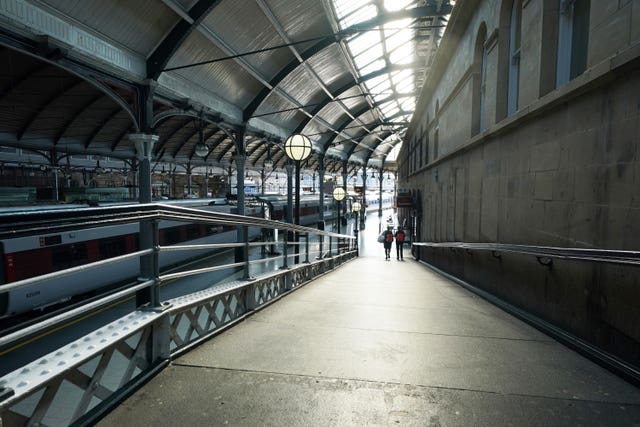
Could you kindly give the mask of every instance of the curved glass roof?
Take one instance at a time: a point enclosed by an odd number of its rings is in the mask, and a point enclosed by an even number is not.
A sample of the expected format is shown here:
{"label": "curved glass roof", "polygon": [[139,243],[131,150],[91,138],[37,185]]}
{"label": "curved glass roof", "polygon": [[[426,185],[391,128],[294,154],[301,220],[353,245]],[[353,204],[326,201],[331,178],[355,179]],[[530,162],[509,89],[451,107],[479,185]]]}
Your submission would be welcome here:
{"label": "curved glass roof", "polygon": [[[426,1],[402,0],[333,0],[333,6],[339,30],[359,29],[346,38],[346,47],[360,76],[366,76],[378,72],[383,73],[371,79],[364,79],[364,85],[375,106],[381,122],[388,123],[409,123],[415,109],[417,95],[430,61],[421,58],[420,52],[424,52],[426,44],[433,44],[426,48],[434,51],[443,26],[431,21],[427,22],[415,17],[408,17],[396,12],[406,11],[427,5]],[[389,137],[396,144],[407,127],[401,126],[399,131]],[[358,24],[369,24],[360,28]],[[397,153],[397,148],[390,155]]]}
{"label": "curved glass roof", "polygon": [[[154,2],[135,2],[135,7],[121,9],[119,0],[84,0],[82,9],[71,7],[63,0],[41,0],[24,4],[30,15],[55,17],[66,31],[48,33],[46,47],[42,43],[43,27],[26,20],[11,24],[0,44],[0,52],[11,59],[5,69],[6,81],[0,87],[0,109],[6,113],[5,126],[0,129],[0,144],[39,152],[58,151],[71,155],[86,153],[128,160],[136,155],[136,146],[127,136],[144,128],[158,136],[153,155],[159,163],[225,167],[233,162],[235,154],[245,155],[250,168],[259,168],[269,159],[277,169],[288,162],[280,147],[289,135],[300,132],[310,137],[314,151],[303,167],[311,169],[322,167],[327,171],[366,166],[394,169],[395,153],[407,129],[451,8],[453,0],[316,0],[236,2],[226,1],[161,0],[162,8]],[[65,35],[74,33],[78,22],[83,22],[82,31],[97,48],[83,52],[81,56],[66,47],[74,42]],[[140,114],[138,107],[144,101],[149,114]],[[205,157],[196,153],[203,146],[208,149]],[[154,30],[140,32],[140,27]]]}

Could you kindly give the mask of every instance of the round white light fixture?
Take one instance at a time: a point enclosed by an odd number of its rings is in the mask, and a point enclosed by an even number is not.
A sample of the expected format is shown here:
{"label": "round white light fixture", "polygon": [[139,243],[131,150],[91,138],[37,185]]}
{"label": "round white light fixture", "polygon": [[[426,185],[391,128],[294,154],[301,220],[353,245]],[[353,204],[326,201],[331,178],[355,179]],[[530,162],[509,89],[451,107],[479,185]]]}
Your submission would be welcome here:
{"label": "round white light fixture", "polygon": [[333,191],[333,198],[337,201],[341,201],[345,199],[346,195],[346,194],[345,190],[341,187],[336,187]]}
{"label": "round white light fixture", "polygon": [[359,212],[361,208],[361,204],[357,201],[352,203],[352,210],[355,212]]}
{"label": "round white light fixture", "polygon": [[310,139],[304,135],[300,134],[293,134],[287,138],[284,144],[285,154],[291,159],[295,161],[300,161],[304,160],[310,156],[312,149],[312,145]]}
{"label": "round white light fixture", "polygon": [[195,154],[200,157],[206,157],[209,153],[209,148],[206,144],[201,142],[201,143],[196,144],[195,149]]}

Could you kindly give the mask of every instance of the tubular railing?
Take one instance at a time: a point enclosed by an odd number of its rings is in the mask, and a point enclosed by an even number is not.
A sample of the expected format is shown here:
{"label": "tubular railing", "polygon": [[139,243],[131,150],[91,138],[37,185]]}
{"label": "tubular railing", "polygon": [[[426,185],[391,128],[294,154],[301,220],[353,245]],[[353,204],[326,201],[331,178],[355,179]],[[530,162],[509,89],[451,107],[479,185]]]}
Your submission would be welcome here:
{"label": "tubular railing", "polygon": [[640,251],[572,248],[492,243],[439,242],[413,242],[412,251],[417,260],[425,263],[435,270],[503,309],[593,360],[599,364],[636,385],[640,385],[640,367],[631,364],[587,341],[561,328],[478,287],[437,267],[423,256],[422,250],[427,249],[462,250],[471,256],[477,252],[488,252],[495,258],[502,262],[502,255],[507,254],[535,257],[540,265],[549,270],[556,270],[554,260],[565,260],[575,262],[605,263],[633,267],[640,266]]}
{"label": "tubular railing", "polygon": [[442,242],[417,242],[412,245],[418,247],[461,249],[472,251],[480,251],[491,252],[495,255],[502,253],[508,253],[524,255],[530,255],[536,257],[540,263],[549,266],[551,265],[553,259],[566,259],[580,261],[635,265],[640,265],[640,252],[636,251],[607,250],[599,249],[567,248],[557,247],[524,245],[489,243]]}
{"label": "tubular railing", "polygon": [[[49,425],[90,424],[165,366],[174,357],[238,322],[256,310],[275,301],[292,290],[333,269],[357,255],[357,249],[354,237],[265,219],[157,204],[141,204],[125,206],[30,212],[22,214],[0,214],[0,240],[63,232],[89,228],[145,222],[151,223],[151,246],[135,252],[0,286],[0,295],[13,292],[134,258],[141,258],[138,282],[47,319],[0,336],[0,355],[36,336],[57,328],[65,322],[81,317],[135,294],[138,307],[135,311],[11,372],[0,378],[0,416],[5,425]],[[242,242],[228,243],[159,245],[159,233],[161,221],[238,227]],[[211,251],[221,249],[242,250],[242,259],[235,262],[178,272],[160,272],[159,254],[177,251]],[[175,279],[225,269],[243,269],[243,279],[161,302],[158,289],[162,284]],[[283,241],[249,241],[249,230],[255,228],[283,231]],[[280,248],[282,254],[261,259],[250,259],[249,248]],[[252,266],[282,261],[280,269],[252,275]],[[301,262],[295,265],[289,264],[296,256],[290,248],[296,245],[302,249],[298,255]],[[287,235],[298,232],[303,241],[288,241]],[[310,250],[310,237],[317,237],[319,249]]]}

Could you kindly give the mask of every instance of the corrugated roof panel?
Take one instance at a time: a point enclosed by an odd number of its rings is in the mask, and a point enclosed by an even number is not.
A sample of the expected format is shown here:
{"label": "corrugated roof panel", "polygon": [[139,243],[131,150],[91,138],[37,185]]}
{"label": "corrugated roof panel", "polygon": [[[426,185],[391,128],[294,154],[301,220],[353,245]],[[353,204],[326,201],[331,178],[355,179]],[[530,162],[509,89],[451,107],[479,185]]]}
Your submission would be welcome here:
{"label": "corrugated roof panel", "polygon": [[293,95],[300,104],[304,105],[321,100],[323,96],[319,96],[320,93],[324,94],[317,82],[307,71],[305,67],[299,67],[284,79],[280,85],[281,88],[286,92]]}
{"label": "corrugated roof panel", "polygon": [[[304,40],[327,36],[331,35],[333,32],[323,5],[323,1],[311,0],[300,0],[296,1],[286,0],[270,0],[266,2],[269,8],[280,24],[291,42],[298,42]],[[296,44],[294,48],[301,52],[318,41],[311,41],[307,43]]]}
{"label": "corrugated roof panel", "polygon": [[156,0],[119,1],[87,0],[41,0],[41,2],[82,24],[93,32],[97,32],[120,44],[124,47],[142,55],[148,55],[169,30],[178,22],[179,18],[174,12],[161,2]]}
{"label": "corrugated roof panel", "polygon": [[368,110],[367,112],[357,117],[358,121],[356,122],[351,122],[347,128],[356,129],[360,126],[360,123],[363,123],[365,127],[370,128],[372,127],[372,123],[376,123],[378,121],[376,115],[373,110]]}
{"label": "corrugated roof panel", "polygon": [[[268,121],[270,123],[277,124],[287,129],[293,129],[302,121],[307,117],[296,108],[297,106],[276,93],[271,93],[262,104],[260,108],[256,111],[255,116],[262,115],[261,119]],[[309,110],[310,108],[305,109]]]}
{"label": "corrugated roof panel", "polygon": [[339,118],[346,114],[344,110],[338,103],[334,102],[330,103],[325,107],[322,110],[317,116],[329,123],[333,123],[337,122]]}
{"label": "corrugated roof panel", "polygon": [[308,60],[308,64],[310,65],[326,86],[330,86],[340,78],[354,80],[349,68],[338,46],[334,46],[324,50]]}
{"label": "corrugated roof panel", "polygon": [[[198,86],[202,87],[216,94],[226,100],[241,107],[249,103],[264,86],[251,75],[231,59],[219,62],[193,67],[170,72],[178,73]],[[170,67],[195,63],[225,56],[220,50],[212,46],[210,42],[200,33],[194,32],[185,42],[182,47],[174,56],[168,65]]]}
{"label": "corrugated roof panel", "polygon": [[353,111],[358,110],[364,106],[366,102],[365,96],[359,86],[355,86],[350,89],[340,94],[338,100],[348,108]]}
{"label": "corrugated roof panel", "polygon": [[[213,32],[224,40],[227,45],[237,54],[244,54],[286,44],[286,43],[273,26],[269,19],[256,5],[254,1],[242,0],[244,1],[223,2],[204,20],[204,24]],[[278,48],[270,51],[251,54],[241,57],[252,65],[266,80],[270,80],[282,67],[296,58],[288,48]]]}

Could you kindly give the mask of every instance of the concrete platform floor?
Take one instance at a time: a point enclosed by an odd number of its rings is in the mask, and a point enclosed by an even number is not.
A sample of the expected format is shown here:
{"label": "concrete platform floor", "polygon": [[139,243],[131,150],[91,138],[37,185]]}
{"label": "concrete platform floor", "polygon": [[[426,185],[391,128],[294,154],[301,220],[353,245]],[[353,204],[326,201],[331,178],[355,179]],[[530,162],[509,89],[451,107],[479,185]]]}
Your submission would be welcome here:
{"label": "concrete platform floor", "polygon": [[360,258],[298,290],[180,358],[100,422],[99,426],[221,426],[388,426],[393,425],[436,426],[547,426],[627,426],[640,425],[640,390],[434,272],[405,255],[405,261],[384,261],[382,247],[367,251]]}

